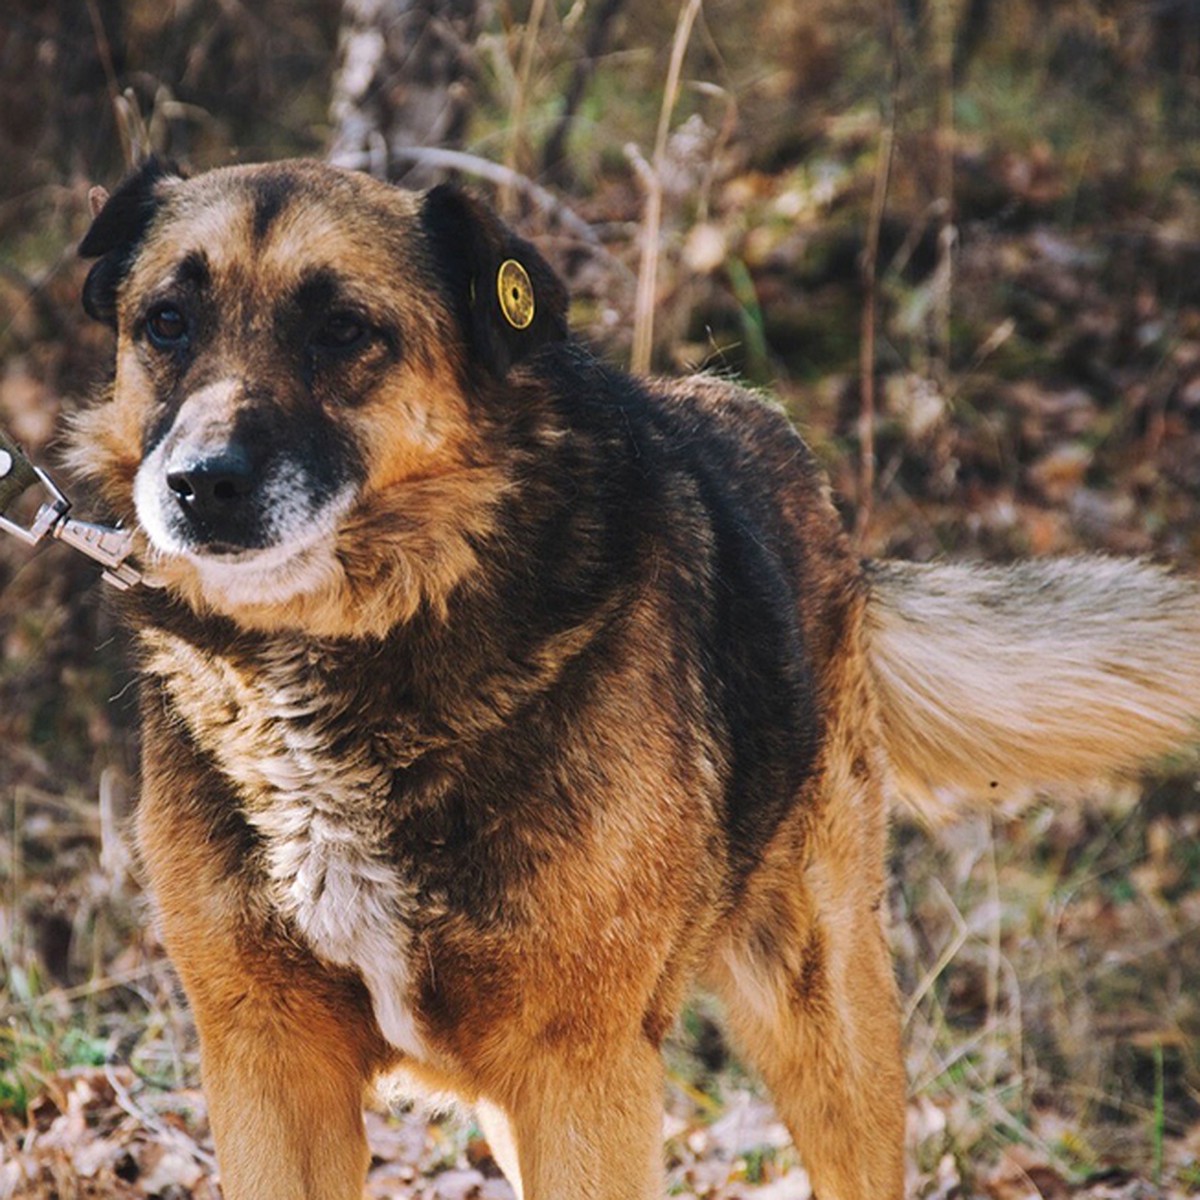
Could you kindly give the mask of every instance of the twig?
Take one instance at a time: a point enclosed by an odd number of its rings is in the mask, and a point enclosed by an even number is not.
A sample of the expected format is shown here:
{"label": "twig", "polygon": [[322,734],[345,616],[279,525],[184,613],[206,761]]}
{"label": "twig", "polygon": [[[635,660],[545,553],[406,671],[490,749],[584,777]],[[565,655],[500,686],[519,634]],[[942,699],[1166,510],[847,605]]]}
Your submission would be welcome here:
{"label": "twig", "polygon": [[[999,1025],[1000,978],[1002,957],[1002,928],[999,877],[996,854],[994,818],[990,812],[983,817],[987,838],[985,854],[986,882],[990,920],[988,929],[987,966],[985,978],[985,1003],[987,1015],[986,1026],[992,1034]],[[995,1088],[997,1076],[997,1058],[994,1042],[989,1048],[985,1068],[985,1081],[989,1089]]]}
{"label": "twig", "polygon": [[[556,196],[526,176],[504,165],[461,151],[443,148],[410,146],[393,148],[393,156],[423,165],[448,170],[456,170],[485,180],[502,187],[507,186],[523,192],[544,214],[560,223],[581,240],[607,254],[596,231]],[[352,166],[366,165],[364,156],[349,156],[339,160],[341,165]]]}
{"label": "twig", "polygon": [[16,788],[13,795],[12,826],[10,833],[10,860],[9,865],[10,893],[7,906],[15,918],[4,960],[7,971],[22,953],[25,936],[25,922],[22,916],[21,899],[24,887],[23,872],[23,844],[22,835],[25,819],[22,789]]}
{"label": "twig", "polygon": [[642,242],[634,316],[634,327],[631,366],[634,373],[643,374],[650,370],[653,342],[653,325],[657,286],[657,272],[662,209],[662,175],[671,120],[678,97],[683,60],[702,0],[683,0],[674,34],[670,63],[660,111],[642,231]]}
{"label": "twig", "polygon": [[859,418],[860,464],[854,543],[862,550],[872,513],[877,467],[877,460],[874,434],[876,409],[875,384],[875,350],[878,296],[878,252],[890,181],[894,150],[900,67],[894,0],[889,0],[887,7],[892,54],[891,80],[889,90],[888,114],[880,134],[867,238],[860,266],[864,296],[860,330],[860,414]]}
{"label": "twig", "polygon": [[153,978],[167,969],[164,961],[145,965],[67,988],[56,988],[40,995],[21,1000],[11,1001],[0,1007],[0,1021],[6,1021],[17,1015],[35,1012],[44,1005],[66,1003],[90,999],[109,991],[129,986],[147,978]]}
{"label": "twig", "polygon": [[945,887],[935,882],[935,887],[947,909],[955,928],[954,936],[944,947],[935,964],[926,971],[908,999],[902,1017],[902,1027],[907,1028],[920,1005],[972,934],[969,924]]}
{"label": "twig", "polygon": [[104,1066],[105,1077],[113,1091],[116,1102],[123,1111],[153,1133],[161,1143],[176,1147],[202,1166],[211,1171],[217,1170],[217,1159],[180,1130],[170,1127],[153,1113],[139,1105],[117,1075],[111,1063],[106,1062]]}
{"label": "twig", "polygon": [[132,144],[120,110],[121,92],[112,56],[111,47],[96,0],[86,0],[86,5],[92,28],[97,51],[104,73],[110,101],[114,112],[114,116],[123,145],[123,153],[127,167],[132,167],[135,163],[135,148]]}
{"label": "twig", "polygon": [[934,323],[933,334],[936,380],[944,395],[947,390],[951,366],[951,325],[953,278],[953,253],[956,237],[954,202],[954,44],[956,20],[956,0],[935,0],[933,7],[933,34],[937,88],[936,148],[937,160],[937,205],[939,213],[938,257],[934,280]]}
{"label": "twig", "polygon": [[964,387],[988,359],[1011,338],[1016,329],[1016,321],[1010,317],[999,323],[978,348],[969,366],[963,371],[957,374],[952,382],[952,386],[945,396],[946,405],[951,405],[956,402]]}
{"label": "twig", "polygon": [[[505,167],[515,176],[528,98],[534,55],[546,6],[546,0],[533,0],[529,17],[523,36],[516,86],[510,119],[505,157]],[[502,212],[510,212],[512,205],[514,188],[511,182],[500,185],[499,205]]]}
{"label": "twig", "polygon": [[119,888],[129,875],[133,859],[128,845],[122,834],[122,822],[126,814],[127,796],[118,771],[110,765],[102,770],[99,782],[100,854],[100,865],[102,871],[113,888]]}
{"label": "twig", "polygon": [[580,103],[595,72],[598,61],[607,47],[611,30],[625,0],[602,0],[595,11],[581,56],[575,63],[566,91],[561,112],[544,144],[541,159],[543,170],[553,182],[563,187],[570,182],[570,168],[566,153],[566,143]]}
{"label": "twig", "polygon": [[[587,246],[590,253],[627,286],[632,287],[636,279],[628,267],[606,248],[595,229],[556,196],[526,176],[502,165],[466,152],[443,148],[411,147],[393,147],[392,157],[443,170],[456,170],[498,185],[508,184],[526,195],[547,218],[558,223]],[[347,155],[339,159],[339,165],[357,169],[367,164],[368,155]]]}
{"label": "twig", "polygon": [[123,94],[113,99],[113,105],[126,156],[126,166],[131,169],[145,160],[152,153],[153,145],[147,125],[142,115],[137,97],[132,88],[126,88]]}
{"label": "twig", "polygon": [[720,46],[712,34],[706,13],[698,14],[699,32],[704,44],[706,54],[718,64],[719,73],[724,79],[724,84],[708,81],[693,81],[692,88],[700,95],[710,96],[723,102],[724,114],[709,153],[707,166],[697,195],[695,218],[697,222],[708,222],[711,193],[723,164],[726,150],[738,129],[738,88],[732,78]]}
{"label": "twig", "polygon": [[867,241],[861,264],[864,295],[860,332],[860,412],[859,416],[860,464],[855,539],[860,548],[864,542],[872,513],[877,463],[874,432],[876,409],[875,386],[875,349],[878,290],[877,263],[882,222],[890,177],[894,143],[894,116],[881,132]]}

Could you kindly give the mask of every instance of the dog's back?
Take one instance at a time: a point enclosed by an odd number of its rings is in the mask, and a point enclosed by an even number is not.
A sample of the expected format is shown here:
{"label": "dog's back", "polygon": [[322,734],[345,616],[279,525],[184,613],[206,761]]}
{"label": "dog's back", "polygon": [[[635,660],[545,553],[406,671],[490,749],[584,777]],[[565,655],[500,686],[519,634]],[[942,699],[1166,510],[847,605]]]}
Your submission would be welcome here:
{"label": "dog's back", "polygon": [[[843,685],[846,658],[863,645],[892,777],[904,799],[930,816],[963,803],[1012,799],[1035,787],[1076,786],[1130,771],[1189,744],[1200,730],[1200,584],[1176,571],[1144,561],[1089,555],[998,565],[854,560],[826,494],[822,471],[773,405],[721,381],[700,377],[657,386],[655,393],[676,426],[668,436],[674,446],[694,444],[696,478],[708,481],[703,498],[717,527],[731,522],[744,542],[727,587],[762,586],[753,559],[779,562],[780,578],[789,580],[805,640],[792,659],[829,678],[834,692]],[[740,654],[756,654],[754,632],[749,630]]]}

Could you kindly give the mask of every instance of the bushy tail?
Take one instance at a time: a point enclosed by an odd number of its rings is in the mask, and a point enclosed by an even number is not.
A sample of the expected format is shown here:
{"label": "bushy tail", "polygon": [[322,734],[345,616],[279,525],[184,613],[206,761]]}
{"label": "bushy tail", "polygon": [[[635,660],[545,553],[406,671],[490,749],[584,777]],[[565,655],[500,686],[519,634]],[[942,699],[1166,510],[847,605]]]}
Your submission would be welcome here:
{"label": "bushy tail", "polygon": [[1011,567],[879,563],[869,566],[868,651],[887,748],[901,788],[921,808],[932,798],[941,808],[952,799],[1017,795],[1036,785],[1079,784],[1123,772],[1200,739],[1200,584],[1146,563],[1101,557],[1029,562]]}

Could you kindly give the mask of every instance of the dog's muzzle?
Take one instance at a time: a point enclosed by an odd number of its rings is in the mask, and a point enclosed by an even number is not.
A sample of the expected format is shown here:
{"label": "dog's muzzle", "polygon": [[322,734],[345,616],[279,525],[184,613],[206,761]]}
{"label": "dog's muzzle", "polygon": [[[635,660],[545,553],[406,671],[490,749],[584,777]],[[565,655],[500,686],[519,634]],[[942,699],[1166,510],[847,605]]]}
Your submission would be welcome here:
{"label": "dog's muzzle", "polygon": [[165,555],[186,557],[222,570],[236,565],[250,573],[272,571],[299,555],[309,561],[313,545],[334,541],[338,521],[353,498],[353,480],[347,467],[344,443],[326,426],[299,423],[266,398],[249,396],[240,381],[224,381],[198,390],[182,405],[171,426],[147,452],[135,477],[133,496],[138,519],[152,546]]}
{"label": "dog's muzzle", "polygon": [[233,441],[209,447],[177,447],[158,468],[157,503],[165,524],[182,545],[204,553],[226,555],[261,549],[274,541],[274,512],[278,480],[273,483],[279,463],[259,461],[244,443]]}
{"label": "dog's muzzle", "polygon": [[242,448],[234,446],[192,462],[181,468],[167,471],[166,484],[182,511],[190,518],[207,526],[219,527],[237,519],[253,492],[256,472],[248,454]]}

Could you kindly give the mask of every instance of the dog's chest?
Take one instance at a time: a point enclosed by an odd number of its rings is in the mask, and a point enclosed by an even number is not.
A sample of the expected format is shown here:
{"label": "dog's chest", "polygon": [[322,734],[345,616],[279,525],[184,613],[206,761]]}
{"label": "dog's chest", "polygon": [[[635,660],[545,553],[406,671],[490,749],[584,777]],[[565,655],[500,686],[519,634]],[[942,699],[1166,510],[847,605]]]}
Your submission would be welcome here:
{"label": "dog's chest", "polygon": [[170,669],[163,671],[174,705],[196,739],[236,787],[246,819],[261,836],[272,903],[321,959],[358,969],[369,988],[380,1025],[387,1039],[404,1051],[419,1055],[422,1047],[410,1006],[409,940],[415,906],[413,887],[398,870],[391,841],[390,801],[393,767],[381,759],[350,698],[326,685],[302,646],[288,646],[260,655],[248,670],[171,638],[156,657],[170,659]]}

